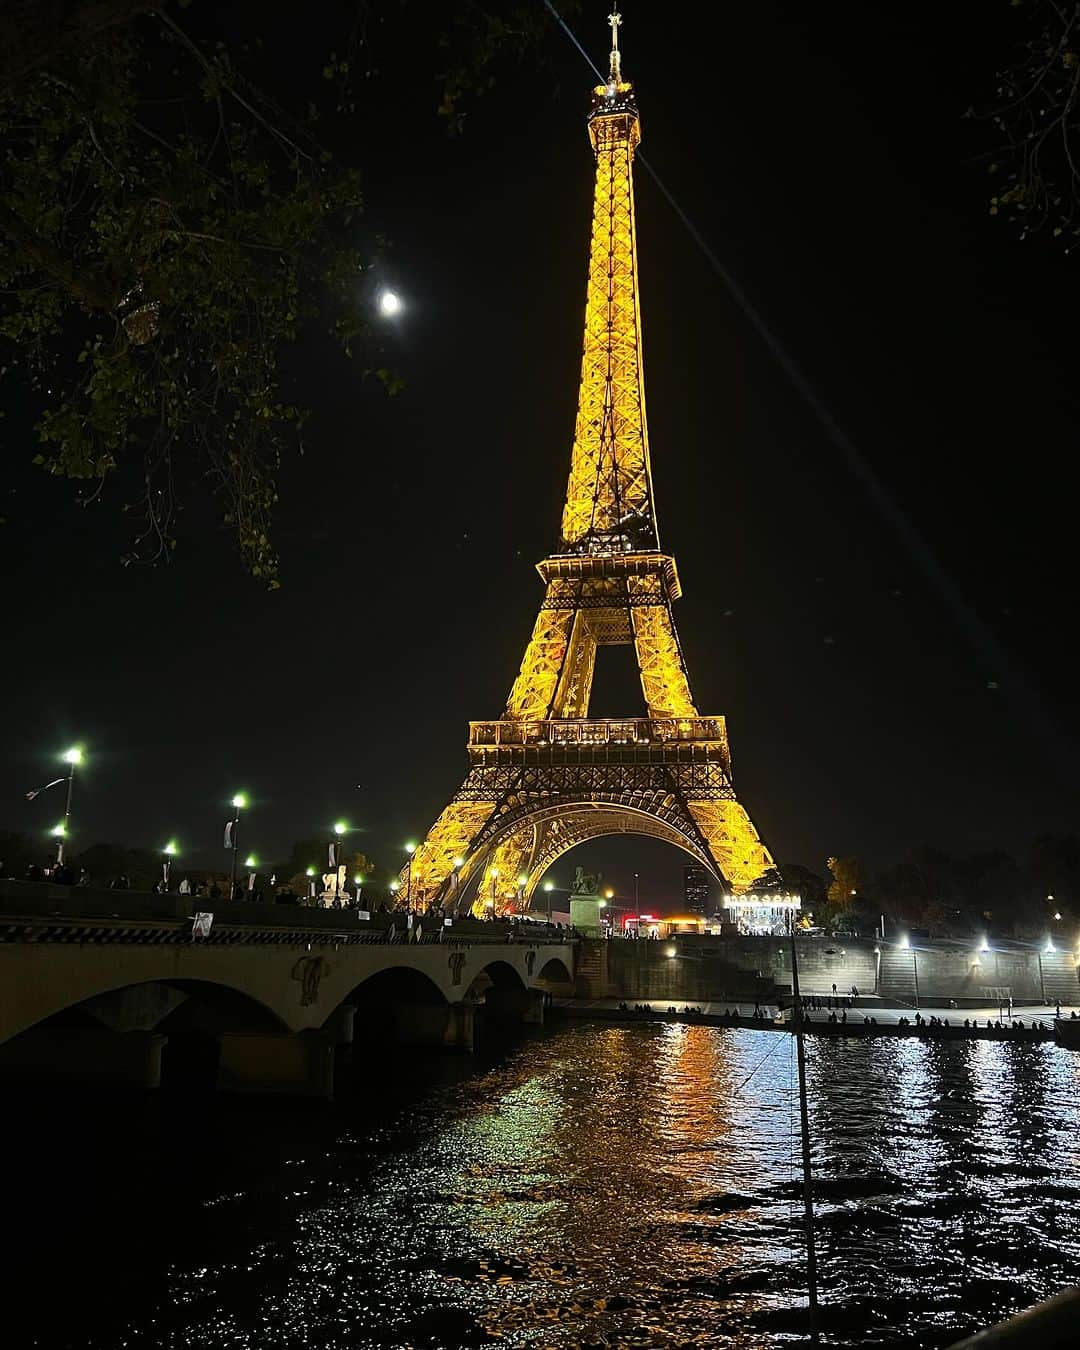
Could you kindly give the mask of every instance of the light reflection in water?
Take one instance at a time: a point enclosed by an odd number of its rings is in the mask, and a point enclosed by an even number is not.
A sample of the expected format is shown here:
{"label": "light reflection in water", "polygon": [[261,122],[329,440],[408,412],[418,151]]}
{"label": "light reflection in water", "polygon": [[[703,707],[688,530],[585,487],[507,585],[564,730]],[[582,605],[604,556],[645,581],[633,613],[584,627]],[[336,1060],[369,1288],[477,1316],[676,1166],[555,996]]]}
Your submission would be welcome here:
{"label": "light reflection in water", "polygon": [[[621,1027],[581,1024],[531,1039],[487,1071],[459,1062],[458,1079],[418,1090],[405,1107],[385,1105],[381,1085],[293,1137],[298,1117],[264,1104],[242,1127],[264,1140],[279,1131],[283,1157],[245,1174],[239,1145],[205,1203],[166,1215],[179,1237],[161,1253],[166,1283],[145,1279],[118,1304],[80,1313],[76,1328],[55,1329],[62,1309],[43,1306],[36,1345],[163,1347],[451,1347],[495,1343],[534,1347],[765,1347],[797,1344],[805,1328],[805,1287],[792,1042],[769,1033],[668,1025]],[[830,1345],[941,1345],[1080,1278],[1078,1058],[1050,1046],[821,1040],[807,1044],[824,1321]],[[106,1254],[123,1269],[141,1235],[121,1215]]]}

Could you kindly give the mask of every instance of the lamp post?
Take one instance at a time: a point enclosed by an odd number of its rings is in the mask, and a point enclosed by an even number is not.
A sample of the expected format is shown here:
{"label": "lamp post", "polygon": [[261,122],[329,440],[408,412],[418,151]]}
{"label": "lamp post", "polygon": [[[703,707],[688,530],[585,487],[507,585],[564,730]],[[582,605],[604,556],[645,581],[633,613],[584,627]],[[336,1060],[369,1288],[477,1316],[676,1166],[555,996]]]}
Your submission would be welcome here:
{"label": "lamp post", "polygon": [[248,870],[248,892],[250,894],[254,887],[254,881],[253,870],[257,865],[257,857],[253,854],[247,857],[245,861],[245,866]]}
{"label": "lamp post", "polygon": [[316,895],[316,884],[315,880],[316,874],[316,868],[309,866],[306,870],[306,875],[309,879],[309,900],[314,900]]}
{"label": "lamp post", "polygon": [[65,810],[63,824],[54,832],[57,836],[57,865],[63,864],[64,842],[69,832],[74,778],[76,766],[82,762],[82,751],[80,747],[71,747],[64,753],[63,758],[68,767]]}
{"label": "lamp post", "polygon": [[543,889],[547,897],[547,920],[550,926],[552,922],[552,893],[554,889],[554,884],[550,881],[543,882]]}
{"label": "lamp post", "polygon": [[169,890],[172,858],[177,855],[179,851],[176,842],[171,840],[164,847],[162,851],[162,863],[163,881],[166,892]]}
{"label": "lamp post", "polygon": [[453,900],[451,908],[453,917],[458,914],[460,883],[461,885],[461,870],[465,863],[464,857],[456,856],[453,860],[452,872],[450,879],[450,890]]}
{"label": "lamp post", "polygon": [[416,843],[411,841],[405,845],[405,849],[408,855],[407,874],[407,887],[406,904],[407,910],[410,915],[413,913],[413,909],[411,895],[411,879],[413,860],[417,847]]}
{"label": "lamp post", "polygon": [[334,875],[332,887],[333,894],[339,901],[343,899],[342,895],[343,885],[338,885],[341,879],[342,851],[342,841],[349,828],[345,821],[338,821],[333,825],[334,839],[328,848],[328,863]]}
{"label": "lamp post", "polygon": [[234,795],[231,801],[234,811],[234,815],[232,819],[230,835],[232,851],[232,860],[230,881],[229,900],[234,899],[236,886],[238,847],[238,832],[241,812],[248,804],[247,795],[241,792]]}
{"label": "lamp post", "polygon": [[491,920],[494,921],[496,914],[496,884],[499,873],[498,868],[493,866],[489,873],[491,881],[491,897],[490,902],[491,916]]}
{"label": "lamp post", "polygon": [[528,876],[522,873],[518,875],[517,879],[518,887],[518,900],[522,913],[524,908],[525,889],[528,883]]}
{"label": "lamp post", "polygon": [[641,917],[640,912],[639,885],[639,873],[635,872],[634,875],[635,921],[635,939],[640,938],[640,921]]}

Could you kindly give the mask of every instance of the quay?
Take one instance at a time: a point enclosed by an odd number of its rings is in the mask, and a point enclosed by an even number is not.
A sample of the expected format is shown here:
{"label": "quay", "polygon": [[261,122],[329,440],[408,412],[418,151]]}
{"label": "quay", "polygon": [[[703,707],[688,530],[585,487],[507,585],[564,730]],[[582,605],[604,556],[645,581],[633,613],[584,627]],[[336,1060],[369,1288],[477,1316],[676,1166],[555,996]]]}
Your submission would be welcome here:
{"label": "quay", "polygon": [[[856,1006],[840,1010],[847,1013],[847,1021],[829,1021],[829,1009],[811,1011],[803,1023],[804,1034],[830,1039],[910,1038],[931,1041],[984,1040],[1039,1044],[1055,1043],[1080,1051],[1080,1006],[1063,1008],[1060,1019],[1054,1007],[1038,1006],[1015,1009],[1011,1019],[995,1006],[970,1008],[926,1007],[919,1012],[926,1022],[915,1024],[915,1011],[908,1007],[886,1007],[864,998]],[[789,1008],[774,1005],[755,1008],[744,1004],[706,1002],[689,1007],[648,1001],[627,1007],[612,999],[554,999],[548,1017],[604,1021],[626,1025],[654,1022],[791,1033],[794,1029]],[[929,1025],[929,1018],[937,1018],[937,1024]]]}

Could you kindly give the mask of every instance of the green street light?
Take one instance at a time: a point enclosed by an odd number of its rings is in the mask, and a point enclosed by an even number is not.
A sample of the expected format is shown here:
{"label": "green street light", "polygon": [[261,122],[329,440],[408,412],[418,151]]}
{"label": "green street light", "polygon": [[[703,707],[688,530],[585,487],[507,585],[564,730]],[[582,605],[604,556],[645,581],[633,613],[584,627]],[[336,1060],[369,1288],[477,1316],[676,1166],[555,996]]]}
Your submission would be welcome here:
{"label": "green street light", "polygon": [[406,852],[411,855],[415,852],[418,846],[416,842],[409,841],[411,842],[406,843],[404,847]]}
{"label": "green street light", "polygon": [[364,882],[364,878],[360,875],[355,875],[354,878],[354,884],[358,886],[362,885]]}
{"label": "green street light", "polygon": [[179,848],[175,841],[170,840],[165,846],[162,851],[166,856],[175,856],[179,854]]}
{"label": "green street light", "polygon": [[252,854],[247,857],[245,861],[245,866],[249,868],[253,868],[257,866],[257,860],[256,856]]}
{"label": "green street light", "polygon": [[246,793],[240,792],[233,796],[231,800],[232,806],[238,810],[245,809],[248,805],[248,799]]}
{"label": "green street light", "polygon": [[553,891],[554,887],[553,882],[547,881],[543,883],[543,889],[545,892],[549,892]]}
{"label": "green street light", "polygon": [[51,833],[54,837],[63,838],[66,834],[65,824],[62,822],[56,825],[51,831]]}
{"label": "green street light", "polygon": [[306,875],[309,877],[314,877],[316,874],[316,868],[309,866],[306,870]]}
{"label": "green street light", "polygon": [[347,823],[340,821],[334,824],[333,829],[336,835],[340,836],[347,832],[348,828]]}
{"label": "green street light", "polygon": [[523,874],[519,874],[517,880],[519,887],[523,887],[527,884],[528,880],[527,875]]}
{"label": "green street light", "polygon": [[396,880],[390,882],[389,888],[391,892],[397,892],[399,889],[400,883]]}
{"label": "green street light", "polygon": [[63,760],[69,764],[76,765],[83,763],[83,752],[81,747],[76,746],[68,749],[62,756]]}

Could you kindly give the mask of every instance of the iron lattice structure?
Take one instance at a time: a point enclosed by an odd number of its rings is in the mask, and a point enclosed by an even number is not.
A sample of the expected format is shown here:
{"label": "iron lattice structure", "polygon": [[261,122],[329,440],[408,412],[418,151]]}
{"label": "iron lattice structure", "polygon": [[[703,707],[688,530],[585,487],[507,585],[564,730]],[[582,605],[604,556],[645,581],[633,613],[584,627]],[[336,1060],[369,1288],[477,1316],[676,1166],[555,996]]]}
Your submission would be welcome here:
{"label": "iron lattice structure", "polygon": [[[698,716],[671,611],[680,589],[674,558],[660,550],[652,485],[645,405],[632,165],[641,127],[632,86],[621,77],[615,17],[610,82],[595,89],[588,123],[596,170],[580,390],[571,465],[558,552],[537,565],[546,593],[501,721],[470,724],[468,774],[400,877],[414,908],[471,903],[478,913],[522,906],[556,857],[587,839],[624,832],[652,835],[681,848],[736,892],[745,890],[774,864],[734,791],[724,718]],[[596,653],[600,644],[635,647],[647,717],[597,720],[588,717]]]}

